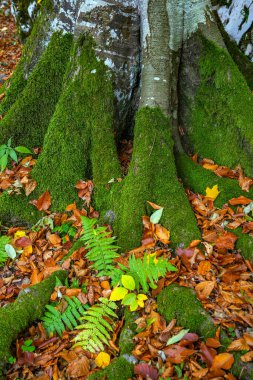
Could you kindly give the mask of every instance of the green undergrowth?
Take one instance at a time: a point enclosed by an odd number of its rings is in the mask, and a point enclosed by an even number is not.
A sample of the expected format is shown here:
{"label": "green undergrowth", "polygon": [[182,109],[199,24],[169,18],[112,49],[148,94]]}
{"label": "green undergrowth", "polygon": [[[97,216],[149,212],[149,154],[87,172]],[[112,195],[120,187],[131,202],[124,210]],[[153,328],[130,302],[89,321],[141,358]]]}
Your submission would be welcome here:
{"label": "green undergrowth", "polygon": [[107,192],[106,185],[111,178],[120,176],[120,170],[116,152],[113,130],[114,97],[111,79],[106,66],[102,61],[98,61],[94,52],[93,44],[90,38],[82,36],[75,45],[71,53],[71,59],[65,77],[64,90],[57,105],[55,112],[51,120],[44,140],[43,151],[31,175],[39,182],[37,193],[42,193],[46,190],[50,191],[53,210],[63,211],[68,204],[78,200],[76,191],[74,187],[79,179],[92,178],[100,197]]}
{"label": "green undergrowth", "polygon": [[50,43],[32,72],[23,91],[0,123],[0,142],[5,143],[11,136],[14,145],[23,145],[32,148],[36,146],[42,146],[44,135],[47,129],[49,121],[52,116],[62,88],[63,77],[66,70],[66,65],[69,59],[69,54],[72,43],[72,36],[68,34],[62,35],[59,31],[52,36]]}
{"label": "green undergrowth", "polygon": [[252,125],[253,103],[253,98],[249,88],[242,74],[226,50],[219,48],[217,45],[202,37],[202,56],[199,63],[200,84],[194,98],[189,105],[191,115],[187,131],[190,142],[196,153],[203,157],[211,158],[218,164],[230,167],[236,167],[239,163],[243,168],[247,175],[253,175],[253,169],[252,163],[253,157],[253,132]]}
{"label": "green undergrowth", "polygon": [[40,318],[43,314],[45,306],[48,302],[55,285],[56,276],[63,282],[67,275],[65,271],[58,271],[53,273],[50,277],[38,284],[25,289],[21,291],[17,299],[12,303],[0,309],[0,379],[4,379],[3,372],[5,364],[9,356],[11,355],[10,350],[10,345],[20,332],[30,325],[35,319]]}
{"label": "green undergrowth", "polygon": [[[18,98],[26,86],[28,77],[39,60],[47,45],[47,40],[50,33],[50,24],[55,16],[55,12],[53,8],[50,0],[43,1],[43,6],[41,7],[40,16],[37,18],[31,33],[24,46],[21,58],[7,85],[5,86],[6,94],[0,104],[0,114],[3,115],[8,112],[8,111]],[[23,3],[19,1],[21,7]]]}
{"label": "green undergrowth", "polygon": [[114,231],[118,237],[118,241],[123,250],[126,250],[140,245],[142,233],[141,217],[148,214],[147,201],[152,201],[165,209],[161,220],[162,224],[171,231],[171,239],[174,244],[184,243],[187,245],[194,239],[199,238],[199,233],[194,215],[190,207],[183,189],[178,181],[174,160],[172,139],[169,131],[170,125],[169,120],[165,117],[160,109],[143,108],[137,112],[135,123],[135,129],[133,154],[128,174],[124,181],[119,202],[119,205],[116,213],[117,217],[114,227]]}

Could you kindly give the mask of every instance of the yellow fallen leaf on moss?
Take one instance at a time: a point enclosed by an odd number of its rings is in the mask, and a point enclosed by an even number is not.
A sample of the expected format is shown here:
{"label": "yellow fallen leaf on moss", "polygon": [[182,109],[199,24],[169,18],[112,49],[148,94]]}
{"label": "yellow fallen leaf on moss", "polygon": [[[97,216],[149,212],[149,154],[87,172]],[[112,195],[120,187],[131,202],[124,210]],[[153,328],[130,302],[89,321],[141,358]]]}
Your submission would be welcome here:
{"label": "yellow fallen leaf on moss", "polygon": [[110,357],[108,353],[104,352],[100,352],[97,356],[95,360],[96,365],[101,368],[103,368],[107,367],[110,363]]}
{"label": "yellow fallen leaf on moss", "polygon": [[26,236],[26,232],[23,230],[20,230],[16,231],[14,235],[14,239],[16,239]]}
{"label": "yellow fallen leaf on moss", "polygon": [[206,190],[206,197],[208,198],[212,198],[210,199],[215,200],[219,194],[221,192],[218,189],[218,185],[215,185],[211,188],[207,187]]}

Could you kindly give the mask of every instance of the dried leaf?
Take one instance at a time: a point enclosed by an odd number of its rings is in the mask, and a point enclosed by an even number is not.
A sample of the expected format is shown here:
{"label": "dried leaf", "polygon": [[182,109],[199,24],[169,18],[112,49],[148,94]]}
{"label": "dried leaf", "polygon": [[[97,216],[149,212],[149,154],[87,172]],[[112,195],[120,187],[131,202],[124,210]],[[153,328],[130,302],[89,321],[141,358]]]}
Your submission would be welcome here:
{"label": "dried leaf", "polygon": [[233,198],[228,202],[232,205],[247,205],[252,202],[252,200],[243,196],[239,196],[238,198]]}
{"label": "dried leaf", "polygon": [[146,378],[146,379],[157,380],[158,380],[158,376],[159,377],[157,369],[150,365],[146,363],[141,363],[134,366],[134,371],[135,375],[140,375]]}
{"label": "dried leaf", "polygon": [[234,362],[234,358],[232,354],[226,353],[222,353],[215,356],[211,368],[215,370],[216,369],[222,369],[229,370],[232,366]]}
{"label": "dried leaf", "polygon": [[70,363],[69,364],[67,370],[68,375],[72,378],[85,377],[88,375],[89,371],[89,361],[87,357],[85,356],[76,359]]}
{"label": "dried leaf", "polygon": [[209,297],[214,288],[214,287],[216,283],[215,281],[205,281],[201,282],[195,286],[195,289],[198,294],[202,299],[205,298]]}
{"label": "dried leaf", "polygon": [[49,192],[47,191],[41,195],[37,201],[37,202],[36,206],[39,211],[44,211],[48,210],[51,204],[51,197]]}

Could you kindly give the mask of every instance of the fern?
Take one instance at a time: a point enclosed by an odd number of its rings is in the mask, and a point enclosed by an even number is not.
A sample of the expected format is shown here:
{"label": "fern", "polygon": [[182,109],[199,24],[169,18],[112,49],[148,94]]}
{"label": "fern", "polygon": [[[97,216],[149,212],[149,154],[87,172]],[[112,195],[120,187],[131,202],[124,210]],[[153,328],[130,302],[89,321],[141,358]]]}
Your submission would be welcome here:
{"label": "fern", "polygon": [[74,339],[75,343],[74,347],[79,346],[88,351],[93,352],[104,350],[104,344],[109,346],[110,333],[113,332],[113,318],[118,318],[114,311],[118,307],[115,303],[105,298],[99,298],[100,304],[96,304],[86,311],[81,319],[85,321],[85,323],[76,327],[78,329],[83,329]]}
{"label": "fern", "polygon": [[112,286],[114,287],[120,280],[122,275],[126,273],[134,278],[136,286],[138,292],[141,286],[144,293],[146,294],[150,287],[155,290],[156,286],[155,282],[156,283],[160,277],[164,276],[167,271],[175,271],[178,269],[171,264],[170,264],[167,259],[161,258],[157,259],[155,255],[152,255],[145,253],[143,258],[138,258],[136,259],[134,253],[129,259],[129,269],[121,265],[113,272],[112,279]]}
{"label": "fern", "polygon": [[48,334],[53,333],[57,333],[60,337],[66,329],[66,327],[71,330],[77,327],[80,318],[83,314],[87,308],[87,306],[82,304],[76,297],[70,298],[66,296],[64,298],[67,302],[67,307],[63,313],[62,313],[51,305],[46,305],[46,309],[48,310],[42,318],[43,324]]}
{"label": "fern", "polygon": [[0,267],[4,266],[4,265],[8,258],[9,257],[7,253],[6,252],[5,247],[7,243],[8,245],[11,239],[7,236],[3,235],[4,236],[0,236]]}
{"label": "fern", "polygon": [[94,228],[96,223],[96,219],[90,219],[86,217],[81,217],[84,231],[80,239],[85,242],[85,247],[88,251],[86,255],[87,259],[92,262],[91,268],[98,271],[97,277],[106,276],[110,276],[115,269],[114,259],[119,256],[116,252],[118,248],[115,244],[115,237],[108,237],[108,232],[105,227],[100,227]]}

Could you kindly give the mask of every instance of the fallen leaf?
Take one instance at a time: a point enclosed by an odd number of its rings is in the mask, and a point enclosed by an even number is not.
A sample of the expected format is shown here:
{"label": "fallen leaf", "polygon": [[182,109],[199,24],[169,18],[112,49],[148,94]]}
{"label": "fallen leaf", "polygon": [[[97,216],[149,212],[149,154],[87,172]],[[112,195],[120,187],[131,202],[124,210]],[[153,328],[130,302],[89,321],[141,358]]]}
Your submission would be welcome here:
{"label": "fallen leaf", "polygon": [[140,375],[147,379],[156,380],[158,380],[158,376],[159,377],[157,369],[150,365],[146,363],[141,363],[134,366],[134,374],[136,375]]}
{"label": "fallen leaf", "polygon": [[215,281],[204,281],[202,282],[201,282],[195,286],[195,289],[199,297],[201,297],[201,299],[209,297],[213,290],[216,283]]}
{"label": "fallen leaf", "polygon": [[249,351],[249,352],[241,356],[241,360],[244,362],[249,362],[253,361],[253,351]]}
{"label": "fallen leaf", "polygon": [[47,191],[41,195],[37,201],[37,202],[36,206],[39,211],[44,211],[48,210],[51,204],[51,197],[49,192]]}
{"label": "fallen leaf", "polygon": [[222,353],[220,354],[219,354],[214,357],[211,369],[222,369],[229,370],[232,366],[234,362],[234,358],[232,354],[226,353]]}
{"label": "fallen leaf", "polygon": [[230,232],[225,231],[219,236],[215,244],[215,248],[219,250],[224,249],[228,249],[233,250],[234,248],[235,242],[237,241],[238,237],[234,234]]}
{"label": "fallen leaf", "polygon": [[98,367],[103,368],[107,367],[110,363],[110,355],[108,353],[104,352],[100,352],[95,359],[95,362]]}
{"label": "fallen leaf", "polygon": [[198,273],[202,275],[206,275],[211,269],[212,267],[210,262],[206,260],[202,261],[201,261],[198,266]]}
{"label": "fallen leaf", "polygon": [[232,205],[247,205],[252,202],[252,200],[243,196],[239,196],[238,198],[233,198],[228,202]]}
{"label": "fallen leaf", "polygon": [[206,197],[211,199],[214,200],[216,199],[220,192],[218,189],[218,185],[215,185],[211,188],[207,187],[206,190]]}
{"label": "fallen leaf", "polygon": [[72,378],[85,377],[88,375],[89,371],[89,361],[87,357],[85,356],[76,359],[70,363],[69,364],[67,370],[68,375]]}
{"label": "fallen leaf", "polygon": [[227,351],[236,351],[249,350],[250,348],[249,346],[243,338],[239,338],[241,339],[238,339],[234,341],[227,347]]}

